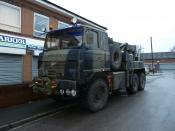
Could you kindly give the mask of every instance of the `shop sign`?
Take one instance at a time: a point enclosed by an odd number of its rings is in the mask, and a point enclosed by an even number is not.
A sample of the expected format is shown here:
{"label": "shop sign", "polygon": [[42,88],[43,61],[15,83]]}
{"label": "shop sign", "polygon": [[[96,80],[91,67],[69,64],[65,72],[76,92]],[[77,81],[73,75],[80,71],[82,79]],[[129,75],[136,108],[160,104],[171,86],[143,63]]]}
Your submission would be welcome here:
{"label": "shop sign", "polygon": [[26,48],[26,40],[21,38],[15,37],[13,37],[5,35],[0,34],[0,46],[5,47],[17,48],[24,49]]}
{"label": "shop sign", "polygon": [[43,51],[44,41],[42,40],[38,40],[25,37],[21,37],[13,35],[4,34],[0,33],[0,53],[4,53],[17,54],[24,54],[26,53],[26,49],[32,50],[33,51],[35,56],[36,56],[40,55],[38,54]]}

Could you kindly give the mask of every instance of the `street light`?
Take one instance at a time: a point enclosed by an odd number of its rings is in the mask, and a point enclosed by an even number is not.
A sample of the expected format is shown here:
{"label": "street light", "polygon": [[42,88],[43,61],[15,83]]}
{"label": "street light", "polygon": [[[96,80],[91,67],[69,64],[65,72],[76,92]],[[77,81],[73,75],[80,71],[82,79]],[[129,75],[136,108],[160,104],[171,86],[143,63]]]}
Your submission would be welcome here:
{"label": "street light", "polygon": [[153,68],[154,64],[154,60],[153,51],[152,41],[152,37],[150,37],[151,47],[152,60],[152,70],[154,75],[154,66]]}
{"label": "street light", "polygon": [[160,68],[160,64],[159,66],[160,61],[158,59],[157,61],[157,72],[159,72]]}

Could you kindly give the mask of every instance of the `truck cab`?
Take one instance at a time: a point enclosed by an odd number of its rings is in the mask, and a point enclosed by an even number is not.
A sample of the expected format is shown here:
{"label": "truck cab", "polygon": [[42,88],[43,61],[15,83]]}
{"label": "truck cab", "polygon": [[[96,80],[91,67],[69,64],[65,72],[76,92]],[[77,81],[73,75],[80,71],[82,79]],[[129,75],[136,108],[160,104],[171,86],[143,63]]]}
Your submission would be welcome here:
{"label": "truck cab", "polygon": [[134,93],[138,90],[139,85],[138,78],[141,73],[142,75],[143,79],[142,86],[144,90],[145,79],[144,72],[144,67],[143,62],[136,60],[134,46],[130,46],[127,44],[117,43],[109,39],[105,29],[100,29],[94,27],[79,25],[63,29],[51,31],[47,33],[43,53],[39,54],[38,69],[38,77],[34,79],[33,84],[33,92],[45,94],[57,99],[58,98],[80,98],[85,106],[91,111],[97,111],[103,108],[107,102],[109,93],[110,94],[115,90],[122,88],[126,88],[129,92]]}
{"label": "truck cab", "polygon": [[[44,51],[40,54],[39,58],[38,67],[39,71],[38,72],[39,78],[46,78],[57,83],[66,83],[71,85],[72,83],[81,84],[86,82],[90,79],[95,72],[108,71],[110,70],[110,66],[109,62],[110,58],[109,50],[107,33],[104,31],[91,28],[87,26],[75,26],[77,27],[73,27],[60,30],[55,30],[48,33],[45,40]],[[49,94],[52,93],[58,93],[56,92],[48,92]]]}

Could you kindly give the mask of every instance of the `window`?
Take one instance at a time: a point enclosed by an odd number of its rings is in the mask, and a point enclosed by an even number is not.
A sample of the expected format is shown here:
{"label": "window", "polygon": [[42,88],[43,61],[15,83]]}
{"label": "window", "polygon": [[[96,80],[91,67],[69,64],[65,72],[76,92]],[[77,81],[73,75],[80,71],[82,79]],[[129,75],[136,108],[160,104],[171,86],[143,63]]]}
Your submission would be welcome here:
{"label": "window", "polygon": [[69,27],[70,27],[70,25],[66,23],[59,21],[58,24],[58,29],[63,29]]}
{"label": "window", "polygon": [[77,28],[75,29],[68,29],[64,31],[57,31],[57,33],[55,34],[48,34],[46,38],[45,47],[46,51],[48,49],[59,49],[74,48],[80,47],[82,44],[83,34],[83,30]]}
{"label": "window", "polygon": [[96,32],[89,30],[88,30],[86,34],[87,35],[86,42],[88,47],[93,48],[98,48],[98,36],[97,32]]}
{"label": "window", "polygon": [[16,32],[21,32],[21,8],[18,7],[4,2],[0,2],[0,29],[11,31]]}
{"label": "window", "polygon": [[40,37],[44,38],[45,36],[44,32],[50,31],[49,30],[49,17],[47,17],[43,15],[36,13],[34,13],[34,36]]}

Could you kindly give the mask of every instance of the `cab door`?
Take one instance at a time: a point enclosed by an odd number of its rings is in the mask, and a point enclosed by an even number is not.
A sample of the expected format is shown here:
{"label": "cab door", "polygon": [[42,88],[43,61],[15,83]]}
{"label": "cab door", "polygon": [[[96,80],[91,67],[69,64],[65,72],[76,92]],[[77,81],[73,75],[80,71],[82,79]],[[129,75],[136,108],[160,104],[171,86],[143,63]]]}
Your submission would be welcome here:
{"label": "cab door", "polygon": [[95,72],[99,72],[104,71],[105,67],[105,54],[104,49],[103,51],[100,47],[101,43],[101,36],[100,32],[95,30],[89,29],[88,28],[85,32],[86,37],[85,38],[85,46],[86,48],[84,54],[84,67],[85,71],[92,72],[92,71]]}
{"label": "cab door", "polygon": [[106,32],[101,32],[100,35],[101,39],[100,37],[100,48],[104,53],[104,66],[105,70],[110,70],[110,53],[108,40],[108,36]]}

